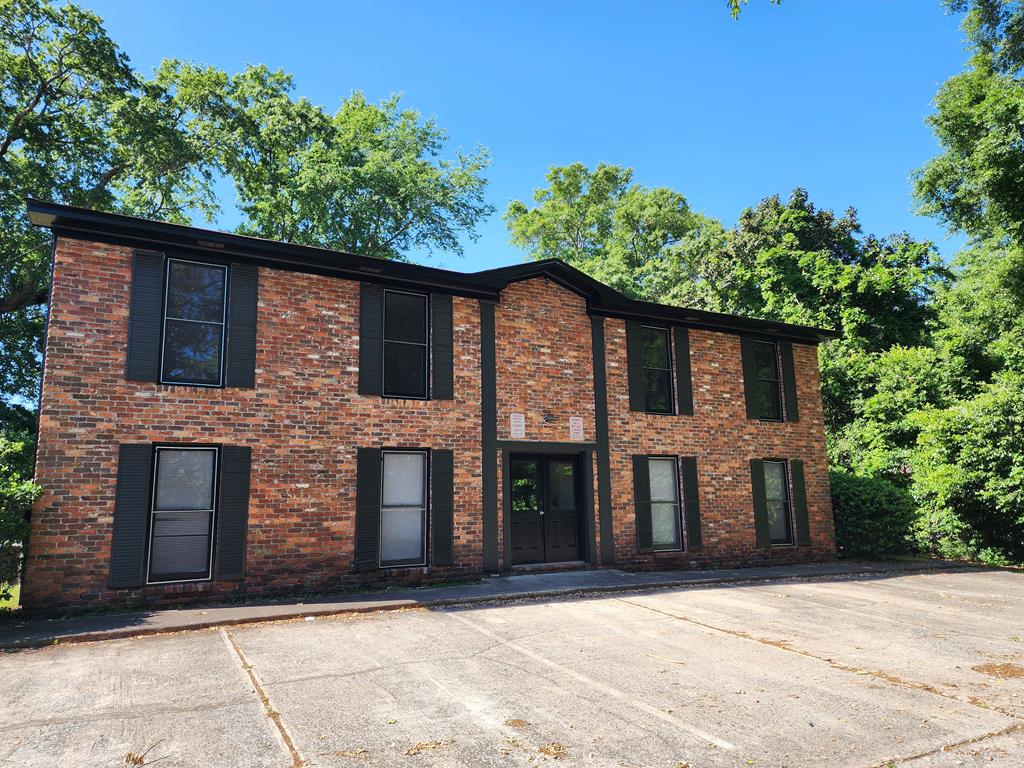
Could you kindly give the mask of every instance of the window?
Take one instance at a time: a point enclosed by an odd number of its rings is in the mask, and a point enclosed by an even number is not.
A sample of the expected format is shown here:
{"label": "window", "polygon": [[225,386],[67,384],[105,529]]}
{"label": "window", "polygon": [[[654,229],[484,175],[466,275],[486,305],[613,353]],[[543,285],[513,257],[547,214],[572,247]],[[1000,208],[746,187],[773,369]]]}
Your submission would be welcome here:
{"label": "window", "polygon": [[644,372],[645,396],[645,410],[649,413],[672,414],[671,358],[668,329],[643,326],[641,330],[642,346],[642,360]]}
{"label": "window", "polygon": [[384,297],[383,347],[383,393],[385,397],[426,399],[428,395],[427,377],[428,365],[427,296],[385,290]]}
{"label": "window", "polygon": [[218,448],[178,448],[157,446],[155,456],[150,528],[148,583],[209,579],[210,575],[218,456]]}
{"label": "window", "polygon": [[652,534],[653,550],[677,550],[682,548],[680,517],[679,488],[675,458],[651,457],[648,462],[651,502]]}
{"label": "window", "polygon": [[787,466],[785,461],[767,461],[763,461],[765,487],[766,507],[768,518],[770,544],[793,544],[792,527]]}
{"label": "window", "polygon": [[423,451],[384,451],[383,458],[382,502],[380,520],[380,542],[379,563],[381,567],[425,564],[425,551],[427,508],[427,454]]}
{"label": "window", "polygon": [[220,386],[222,382],[223,356],[225,325],[227,267],[172,259],[167,262],[163,327],[163,343],[161,381],[165,383],[178,383],[205,386]]}
{"label": "window", "polygon": [[754,345],[754,363],[756,371],[756,403],[758,418],[765,420],[781,421],[783,418],[779,358],[777,343],[756,341]]}

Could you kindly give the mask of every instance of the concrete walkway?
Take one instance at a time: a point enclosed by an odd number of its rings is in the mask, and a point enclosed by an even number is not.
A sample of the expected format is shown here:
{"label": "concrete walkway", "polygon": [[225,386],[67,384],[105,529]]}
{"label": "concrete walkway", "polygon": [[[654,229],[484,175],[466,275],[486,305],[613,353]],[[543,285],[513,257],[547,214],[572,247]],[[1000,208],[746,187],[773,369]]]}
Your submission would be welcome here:
{"label": "concrete walkway", "polygon": [[413,608],[422,608],[578,594],[639,591],[668,587],[697,587],[722,583],[860,576],[886,578],[911,572],[959,570],[977,568],[968,564],[940,561],[876,562],[851,561],[805,565],[696,571],[628,572],[612,569],[594,569],[553,573],[500,576],[457,586],[430,587],[309,599],[301,601],[256,601],[245,604],[204,606],[44,620],[0,621],[0,648],[38,647],[57,643],[82,642],[287,619]]}

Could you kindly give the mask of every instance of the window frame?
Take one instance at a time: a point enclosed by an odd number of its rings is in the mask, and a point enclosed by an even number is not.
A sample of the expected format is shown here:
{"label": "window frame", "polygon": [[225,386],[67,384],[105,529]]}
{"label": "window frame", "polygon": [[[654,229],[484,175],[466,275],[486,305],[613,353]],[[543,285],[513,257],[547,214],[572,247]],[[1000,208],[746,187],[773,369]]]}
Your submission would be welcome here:
{"label": "window frame", "polygon": [[[424,567],[428,565],[429,522],[430,516],[430,453],[428,449],[416,448],[384,448],[381,452],[380,475],[381,479],[380,490],[380,502],[378,518],[378,546],[377,557],[378,569],[382,570],[399,568]],[[385,487],[385,462],[387,454],[420,454],[423,458],[423,505],[421,511],[421,558],[387,562],[382,559],[382,550],[384,539],[384,511],[386,507],[384,503]]]}
{"label": "window frame", "polygon": [[[644,413],[656,415],[676,415],[676,405],[673,346],[672,328],[664,326],[640,324],[641,338],[641,366],[644,376]],[[668,410],[652,410],[647,400],[647,371],[656,371],[668,373]],[[666,354],[667,368],[652,368],[647,366],[643,348],[644,338],[644,331],[653,330],[664,334],[666,342]]]}
{"label": "window frame", "polygon": [[655,460],[660,461],[672,461],[676,499],[674,503],[676,508],[675,513],[679,545],[670,547],[660,547],[653,542],[653,508],[655,503],[670,503],[661,501],[655,501],[652,493],[649,501],[651,508],[652,552],[656,553],[663,552],[681,552],[686,551],[685,528],[681,474],[679,470],[679,457],[672,455],[651,454],[646,456],[648,472],[648,489],[651,489],[650,476],[650,463]]}
{"label": "window frame", "polygon": [[[431,400],[431,309],[430,294],[411,291],[384,288],[381,304],[381,396],[386,399],[401,400]],[[388,344],[398,344],[408,346],[422,346],[424,350],[424,396],[387,394],[386,389],[386,350]],[[394,294],[402,294],[422,298],[424,303],[424,319],[425,339],[422,343],[387,339],[387,297],[389,293]]]}
{"label": "window frame", "polygon": [[777,423],[786,422],[785,401],[783,389],[784,385],[782,369],[781,352],[778,341],[765,339],[753,339],[755,360],[757,345],[767,345],[771,347],[773,352],[772,357],[774,362],[775,378],[771,379],[761,378],[759,370],[755,380],[755,387],[759,387],[764,382],[773,383],[775,387],[775,400],[778,414],[777,418],[773,416],[758,415],[758,421]]}
{"label": "window frame", "polygon": [[[163,299],[161,312],[159,373],[159,383],[165,385],[190,386],[212,388],[225,388],[225,365],[227,341],[227,333],[230,269],[226,264],[174,256],[165,258],[163,284]],[[192,381],[181,379],[169,379],[165,377],[165,358],[168,320],[211,325],[216,321],[198,321],[180,318],[168,318],[168,309],[171,266],[174,262],[195,264],[200,266],[221,269],[224,275],[221,328],[218,383]]]}
{"label": "window frame", "polygon": [[775,457],[762,459],[762,480],[764,484],[765,492],[764,496],[765,514],[768,515],[768,480],[765,468],[770,464],[777,464],[782,466],[783,476],[783,486],[786,497],[783,501],[788,528],[788,540],[782,541],[776,541],[771,538],[770,518],[768,524],[769,547],[779,547],[796,546],[795,510],[793,501],[792,478],[789,459]]}
{"label": "window frame", "polygon": [[[146,556],[146,585],[157,585],[213,581],[216,522],[219,503],[221,456],[221,444],[188,444],[158,443],[153,445],[153,460],[152,464],[149,513],[147,517]],[[161,450],[179,451],[186,450],[212,451],[214,455],[212,501],[212,510],[188,510],[190,511],[210,511],[210,520],[208,528],[209,548],[207,559],[207,575],[203,577],[180,578],[152,580],[151,566],[155,517],[158,512],[156,502],[158,486],[159,454]]]}

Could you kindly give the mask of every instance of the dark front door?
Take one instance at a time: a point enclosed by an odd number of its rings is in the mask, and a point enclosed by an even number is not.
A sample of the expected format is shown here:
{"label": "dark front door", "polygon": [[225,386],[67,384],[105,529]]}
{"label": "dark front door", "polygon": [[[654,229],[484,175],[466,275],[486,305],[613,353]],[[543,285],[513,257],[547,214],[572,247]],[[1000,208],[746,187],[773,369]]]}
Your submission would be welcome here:
{"label": "dark front door", "polygon": [[514,564],[570,561],[579,559],[579,518],[580,504],[577,477],[577,461],[574,457],[548,456],[515,456],[510,458],[510,487],[511,525],[510,537],[511,559]]}

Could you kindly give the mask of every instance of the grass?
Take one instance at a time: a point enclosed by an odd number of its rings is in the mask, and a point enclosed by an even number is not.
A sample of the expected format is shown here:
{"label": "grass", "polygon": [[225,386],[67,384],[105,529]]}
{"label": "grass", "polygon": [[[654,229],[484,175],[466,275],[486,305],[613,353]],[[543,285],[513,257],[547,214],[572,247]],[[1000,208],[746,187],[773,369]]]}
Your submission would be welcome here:
{"label": "grass", "polygon": [[18,607],[20,595],[20,584],[15,584],[11,589],[11,594],[9,598],[4,599],[0,599],[0,611],[8,610],[12,610]]}

